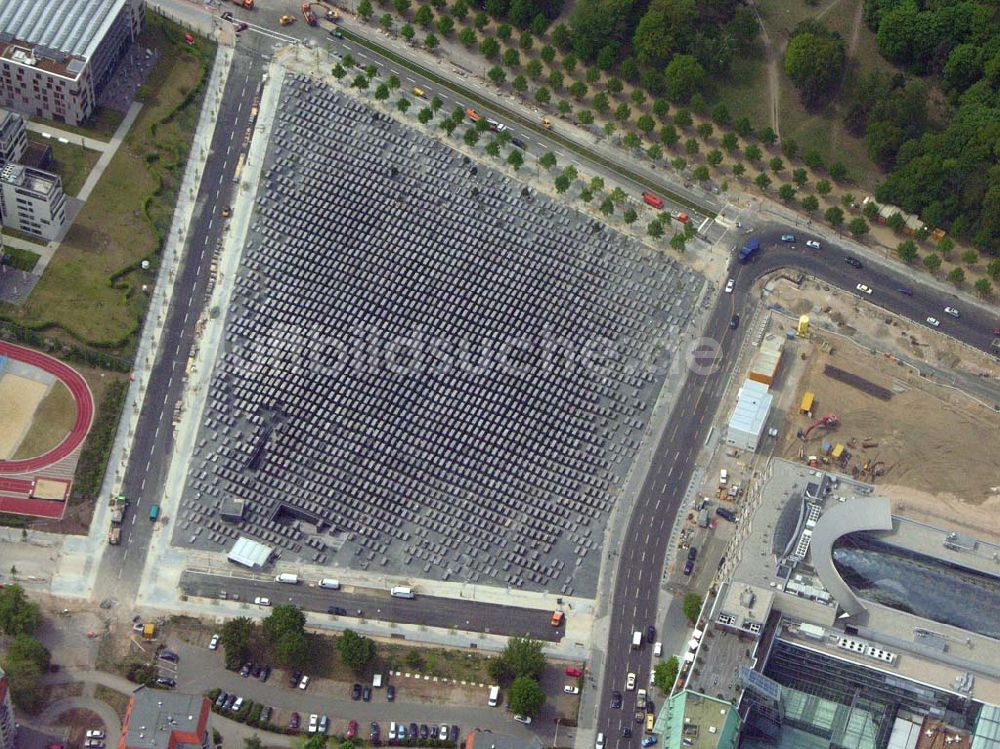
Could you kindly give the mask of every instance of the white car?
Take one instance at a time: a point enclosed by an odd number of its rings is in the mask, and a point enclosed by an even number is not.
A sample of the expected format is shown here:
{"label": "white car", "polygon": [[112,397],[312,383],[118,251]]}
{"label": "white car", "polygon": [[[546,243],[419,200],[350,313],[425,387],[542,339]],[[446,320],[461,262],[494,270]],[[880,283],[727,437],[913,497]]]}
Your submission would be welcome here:
{"label": "white car", "polygon": [[297,687],[301,690],[306,690],[310,682],[310,677],[307,675],[303,675]]}
{"label": "white car", "polygon": [[219,645],[220,639],[220,635],[214,633],[208,646],[210,650],[217,650]]}
{"label": "white car", "polygon": [[318,729],[318,714],[310,714],[307,732],[311,734],[312,733],[316,733]]}
{"label": "white car", "polygon": [[949,306],[944,308],[944,312],[955,318],[959,318],[960,314],[957,309]]}
{"label": "white car", "polygon": [[533,719],[529,716],[524,716],[515,714],[512,718],[516,721],[526,725],[530,725]]}
{"label": "white car", "polygon": [[602,731],[601,733],[598,733],[595,744],[595,749],[604,749],[605,743],[605,736]]}
{"label": "white car", "polygon": [[572,695],[576,695],[580,693],[580,689],[576,686],[570,685],[566,685],[564,688],[564,693]]}
{"label": "white car", "polygon": [[733,293],[734,288],[735,284],[735,279],[729,279],[726,284],[725,289],[725,293]]}
{"label": "white car", "polygon": [[868,295],[872,295],[872,288],[864,284],[857,284],[856,289],[857,291]]}
{"label": "white car", "polygon": [[927,317],[926,322],[930,325],[934,327],[939,327],[940,323],[936,318],[932,317]]}
{"label": "white car", "polygon": [[449,732],[449,724],[441,724],[439,731],[438,739],[441,741],[445,741],[448,740]]}
{"label": "white car", "polygon": [[259,597],[255,597],[254,602],[256,605],[265,606],[270,606],[270,602],[269,598],[265,597],[261,597],[257,596]]}
{"label": "white car", "polygon": [[821,249],[821,245],[818,241],[814,240],[807,240],[806,243],[807,246],[814,249],[819,250]]}
{"label": "white car", "polygon": [[629,672],[627,675],[626,688],[627,692],[635,689],[636,679],[636,675],[634,672]]}
{"label": "white car", "polygon": [[86,733],[86,739],[94,739],[103,740],[105,737],[105,732],[102,730],[88,730]]}

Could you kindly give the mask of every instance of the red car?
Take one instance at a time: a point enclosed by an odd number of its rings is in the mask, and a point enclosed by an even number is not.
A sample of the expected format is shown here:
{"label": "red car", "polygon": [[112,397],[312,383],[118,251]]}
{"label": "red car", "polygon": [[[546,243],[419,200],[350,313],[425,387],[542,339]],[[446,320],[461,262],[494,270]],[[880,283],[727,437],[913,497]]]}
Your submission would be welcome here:
{"label": "red car", "polygon": [[647,192],[643,192],[642,197],[645,202],[652,207],[656,209],[660,209],[663,207],[663,203],[662,199],[655,195],[651,193]]}
{"label": "red car", "polygon": [[577,678],[582,676],[582,670],[572,667],[567,667],[565,670],[565,675],[572,677],[577,677]]}
{"label": "red car", "polygon": [[346,736],[348,738],[353,738],[357,735],[358,725],[357,720],[351,720],[348,725],[348,728]]}

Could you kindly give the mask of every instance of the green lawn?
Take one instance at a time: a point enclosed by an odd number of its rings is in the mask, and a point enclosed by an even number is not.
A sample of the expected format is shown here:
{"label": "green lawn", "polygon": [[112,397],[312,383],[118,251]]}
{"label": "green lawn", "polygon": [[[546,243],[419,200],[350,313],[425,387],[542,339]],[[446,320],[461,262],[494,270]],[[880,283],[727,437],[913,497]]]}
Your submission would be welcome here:
{"label": "green lawn", "polygon": [[[38,254],[27,250],[11,247],[5,247],[3,252],[6,256],[8,265],[13,268],[27,272],[32,272],[40,257]],[[9,234],[9,229],[4,231]]]}
{"label": "green lawn", "polygon": [[[154,68],[147,83],[148,94],[143,109],[27,302],[21,307],[0,306],[0,315],[23,326],[60,332],[88,345],[96,345],[120,354],[131,351],[146,303],[139,284],[152,282],[161,241],[169,229],[177,191],[200,109],[202,84],[214,55],[214,45],[200,38],[193,47],[183,43],[183,30],[151,12],[147,16],[147,26],[137,44],[158,49],[163,61]],[[142,259],[151,259],[153,267],[147,273],[136,269]]]}
{"label": "green lawn", "polygon": [[49,168],[61,177],[64,191],[67,195],[76,196],[79,192],[87,176],[100,157],[100,152],[84,148],[78,145],[61,143],[54,139],[41,139],[42,144],[52,147],[54,164]]}
{"label": "green lawn", "polygon": [[761,127],[769,121],[769,116],[766,67],[763,56],[741,60],[738,65],[734,65],[726,81],[717,83],[715,87],[715,95],[718,100],[725,102],[733,120],[745,116],[754,124]]}

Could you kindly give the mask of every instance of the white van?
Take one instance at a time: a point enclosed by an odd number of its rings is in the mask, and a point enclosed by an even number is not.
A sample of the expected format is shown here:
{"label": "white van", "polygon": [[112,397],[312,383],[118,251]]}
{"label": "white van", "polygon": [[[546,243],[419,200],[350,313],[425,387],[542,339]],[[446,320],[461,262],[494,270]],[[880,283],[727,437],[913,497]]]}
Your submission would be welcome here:
{"label": "white van", "polygon": [[395,722],[390,722],[388,739],[395,740],[397,735],[397,728]]}
{"label": "white van", "polygon": [[390,593],[392,597],[410,599],[414,599],[415,595],[410,587],[397,586],[390,589]]}
{"label": "white van", "polygon": [[654,657],[662,657],[662,642],[655,642],[653,652]]}
{"label": "white van", "polygon": [[319,581],[318,585],[322,588],[334,590],[339,590],[341,586],[339,580],[335,579],[328,578],[324,578]]}
{"label": "white van", "polygon": [[275,577],[275,581],[279,583],[294,584],[299,584],[299,578],[297,574],[286,573],[282,573]]}
{"label": "white van", "polygon": [[373,688],[377,689],[382,687],[382,675],[377,673],[373,675],[372,686]]}
{"label": "white van", "polygon": [[491,707],[495,707],[498,705],[500,690],[499,686],[494,685],[490,687],[489,695],[488,700],[488,705]]}

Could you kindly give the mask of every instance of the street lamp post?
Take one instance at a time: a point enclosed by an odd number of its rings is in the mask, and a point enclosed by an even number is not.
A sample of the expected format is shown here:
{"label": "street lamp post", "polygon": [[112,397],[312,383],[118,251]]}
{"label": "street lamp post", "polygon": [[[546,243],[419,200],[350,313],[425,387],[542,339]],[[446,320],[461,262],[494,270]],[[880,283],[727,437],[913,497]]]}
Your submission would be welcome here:
{"label": "street lamp post", "polygon": [[558,748],[558,734],[559,726],[561,718],[557,718],[555,724],[555,732],[553,744],[553,747]]}

